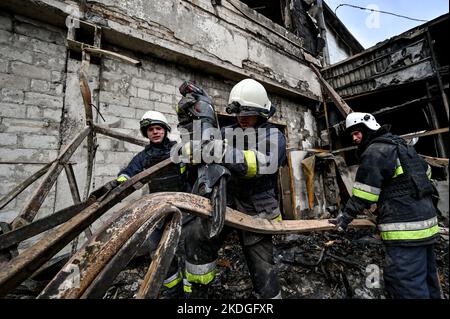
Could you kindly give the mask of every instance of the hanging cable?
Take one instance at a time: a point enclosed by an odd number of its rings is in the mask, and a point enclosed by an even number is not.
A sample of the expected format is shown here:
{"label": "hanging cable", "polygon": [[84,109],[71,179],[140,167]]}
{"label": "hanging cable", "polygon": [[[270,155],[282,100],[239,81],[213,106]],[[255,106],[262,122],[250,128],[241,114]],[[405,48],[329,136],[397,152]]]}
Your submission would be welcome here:
{"label": "hanging cable", "polygon": [[423,22],[427,22],[429,20],[425,20],[417,19],[401,15],[385,11],[368,8],[358,6],[354,5],[346,4],[339,4],[336,8],[334,13],[337,15],[336,13],[338,8],[342,6],[347,6],[360,9],[362,10],[366,10],[374,12],[378,12],[393,15],[398,17],[405,18],[411,20]]}

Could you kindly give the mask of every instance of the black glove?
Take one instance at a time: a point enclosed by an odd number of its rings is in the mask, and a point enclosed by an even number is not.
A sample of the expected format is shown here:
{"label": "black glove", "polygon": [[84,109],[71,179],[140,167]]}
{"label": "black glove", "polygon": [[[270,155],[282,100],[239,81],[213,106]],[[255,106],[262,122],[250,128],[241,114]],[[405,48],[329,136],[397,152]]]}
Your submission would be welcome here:
{"label": "black glove", "polygon": [[346,231],[348,226],[351,222],[353,219],[354,218],[347,213],[342,211],[341,210],[335,220],[330,220],[329,222],[337,226],[337,230],[340,232],[344,232]]}
{"label": "black glove", "polygon": [[176,112],[178,117],[179,127],[183,127],[192,121],[189,111],[189,109],[198,101],[195,97],[190,94],[186,96],[181,98],[176,108]]}

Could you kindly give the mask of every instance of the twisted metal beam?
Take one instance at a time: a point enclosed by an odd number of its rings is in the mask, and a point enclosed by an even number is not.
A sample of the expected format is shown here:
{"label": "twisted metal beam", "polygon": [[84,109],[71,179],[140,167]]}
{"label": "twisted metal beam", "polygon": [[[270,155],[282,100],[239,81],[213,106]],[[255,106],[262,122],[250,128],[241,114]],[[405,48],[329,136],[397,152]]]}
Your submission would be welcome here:
{"label": "twisted metal beam", "polygon": [[181,211],[174,207],[175,213],[172,217],[171,221],[166,225],[159,244],[146,274],[137,295],[137,299],[157,299],[158,293],[166,275],[176,251],[178,242],[181,235],[181,220],[182,218]]}
{"label": "twisted metal beam", "polygon": [[[179,211],[163,202],[155,200],[145,201],[140,200],[116,213],[102,229],[77,252],[43,290],[37,298],[58,298],[71,299],[75,298],[100,296],[100,292],[104,293],[116,276],[129,261],[147,236],[152,232],[163,218]],[[179,224],[180,218],[176,220]]]}
{"label": "twisted metal beam", "polygon": [[[40,297],[71,298],[88,297],[96,285],[94,281],[111,259],[111,274],[117,274],[122,266],[126,266],[126,260],[130,256],[141,238],[145,238],[145,231],[151,232],[154,224],[161,220],[158,216],[171,211],[166,207],[175,207],[180,210],[205,218],[211,216],[212,208],[208,199],[192,194],[172,192],[163,192],[148,195],[117,213],[114,217],[115,222],[110,226],[105,227],[99,234],[92,238],[84,248],[72,258],[70,262],[42,293]],[[100,203],[95,203],[50,234],[44,237],[40,242],[11,261],[0,273],[0,294],[4,294],[29,276],[47,259],[43,258],[50,252],[55,253],[88,225],[94,221],[93,217],[109,205],[104,201]],[[227,207],[225,224],[229,226],[244,230],[268,234],[281,234],[330,230],[336,227],[327,220],[287,220],[278,222],[253,217]],[[125,257],[116,259],[117,266],[112,258],[140,228],[142,233],[134,239],[127,249],[122,252]],[[374,227],[373,223],[367,220],[354,220],[351,226],[356,227]],[[149,282],[147,291],[142,288],[143,293],[139,296],[154,296],[154,288],[158,284]],[[107,272],[105,269],[103,279]]]}
{"label": "twisted metal beam", "polygon": [[152,174],[171,163],[171,159],[169,158],[136,175],[119,186],[106,195],[106,197],[99,202],[95,202],[76,215],[59,227],[50,231],[50,232],[35,244],[18,256],[7,263],[0,271],[0,297],[6,294],[30,276],[40,267],[76,237],[80,232],[84,230],[109,209],[136,190],[141,188],[146,183],[150,180]]}
{"label": "twisted metal beam", "polygon": [[[138,201],[119,212],[112,222],[93,238],[77,253],[40,294],[39,298],[101,298],[117,275],[129,262],[145,237],[152,232],[158,223],[168,214],[183,210],[198,216],[207,217],[211,215],[212,207],[208,199],[196,195],[184,193],[167,192],[147,195]],[[154,259],[138,292],[137,298],[156,298],[163,279],[173,257],[181,230],[180,219],[177,214],[171,222],[162,238]],[[261,233],[280,233],[278,234],[334,229],[335,225],[331,224],[326,220],[295,220],[276,222],[252,217],[227,207],[226,224],[240,229],[253,231]],[[366,220],[356,220],[351,225],[355,227],[370,227],[374,224]]]}

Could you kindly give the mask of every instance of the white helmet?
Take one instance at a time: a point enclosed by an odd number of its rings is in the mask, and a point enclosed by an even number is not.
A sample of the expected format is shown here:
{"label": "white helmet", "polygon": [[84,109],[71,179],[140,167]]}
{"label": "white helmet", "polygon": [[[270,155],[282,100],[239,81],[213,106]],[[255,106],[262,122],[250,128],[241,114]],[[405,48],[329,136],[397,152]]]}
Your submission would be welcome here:
{"label": "white helmet", "polygon": [[166,129],[166,131],[170,132],[171,131],[171,127],[170,127],[166,118],[162,113],[155,111],[147,111],[142,117],[140,123],[140,128],[141,132],[144,137],[147,137],[147,128],[152,125],[160,125]]}
{"label": "white helmet", "polygon": [[268,98],[267,93],[264,87],[258,82],[254,80],[249,78],[241,81],[234,86],[230,92],[228,104],[230,105],[232,104],[239,105],[241,110],[240,115],[260,115],[266,117],[269,113],[271,109],[271,103]]}
{"label": "white helmet", "polygon": [[346,132],[350,132],[352,127],[357,125],[359,124],[363,124],[369,129],[374,131],[379,130],[380,126],[377,122],[374,116],[368,113],[356,112],[351,112],[346,118]]}

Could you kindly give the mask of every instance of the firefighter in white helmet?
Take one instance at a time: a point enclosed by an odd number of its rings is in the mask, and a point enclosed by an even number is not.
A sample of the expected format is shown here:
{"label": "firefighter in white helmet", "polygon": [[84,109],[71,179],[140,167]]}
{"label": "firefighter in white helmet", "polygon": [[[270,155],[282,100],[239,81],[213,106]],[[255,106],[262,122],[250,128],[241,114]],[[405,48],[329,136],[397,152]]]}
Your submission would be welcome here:
{"label": "firefighter in white helmet", "polygon": [[353,141],[358,147],[358,152],[361,162],[356,174],[355,181],[352,191],[352,195],[334,222],[340,231],[345,231],[348,225],[356,215],[376,203],[378,212],[377,221],[381,239],[385,245],[385,263],[383,273],[387,297],[394,298],[401,298],[428,299],[441,298],[441,290],[437,274],[434,250],[434,244],[438,238],[438,221],[435,207],[432,200],[434,189],[430,180],[431,176],[431,170],[424,160],[420,158],[412,146],[407,144],[404,139],[390,133],[390,125],[379,125],[373,115],[367,113],[355,112],[349,114],[346,119],[346,130],[352,137]]}
{"label": "firefighter in white helmet", "polygon": [[[230,170],[231,176],[227,184],[227,195],[228,205],[246,214],[274,221],[281,220],[281,214],[277,198],[277,176],[278,168],[286,163],[286,143],[284,134],[274,126],[267,122],[268,118],[274,113],[275,109],[272,105],[263,86],[253,79],[244,79],[235,85],[230,92],[227,112],[237,114],[237,123],[228,127],[222,128],[222,137],[228,140],[229,146],[226,151],[222,164]],[[233,229],[225,227],[219,238],[209,239],[200,218],[188,225],[186,245],[186,277],[192,284],[192,298],[206,298],[208,294],[208,287],[215,277],[215,269],[217,254],[226,233]],[[273,254],[272,236],[243,231],[239,231],[240,238],[246,260],[257,297],[266,299],[275,298],[281,298],[281,291],[278,276],[275,269]],[[238,134],[229,138],[228,133],[232,134],[238,131],[258,136],[254,145]],[[241,143],[232,141],[241,138]]]}
{"label": "firefighter in white helmet", "polygon": [[[140,130],[143,136],[149,140],[149,144],[131,160],[127,167],[121,170],[118,175],[117,182],[121,183],[148,168],[170,157],[171,147],[177,143],[168,139],[168,133],[172,130],[166,118],[162,113],[155,111],[147,111],[142,117],[140,123]],[[148,184],[150,193],[167,191],[190,192],[185,173],[186,167],[184,163],[172,164],[154,174]],[[171,298],[177,298],[181,297],[183,293],[182,274],[178,267],[178,257],[174,257],[163,285],[168,289],[166,295]],[[146,254],[150,251],[152,255],[156,249],[162,235],[163,229],[161,223],[159,226],[145,242],[141,249],[137,252],[137,256]]]}

